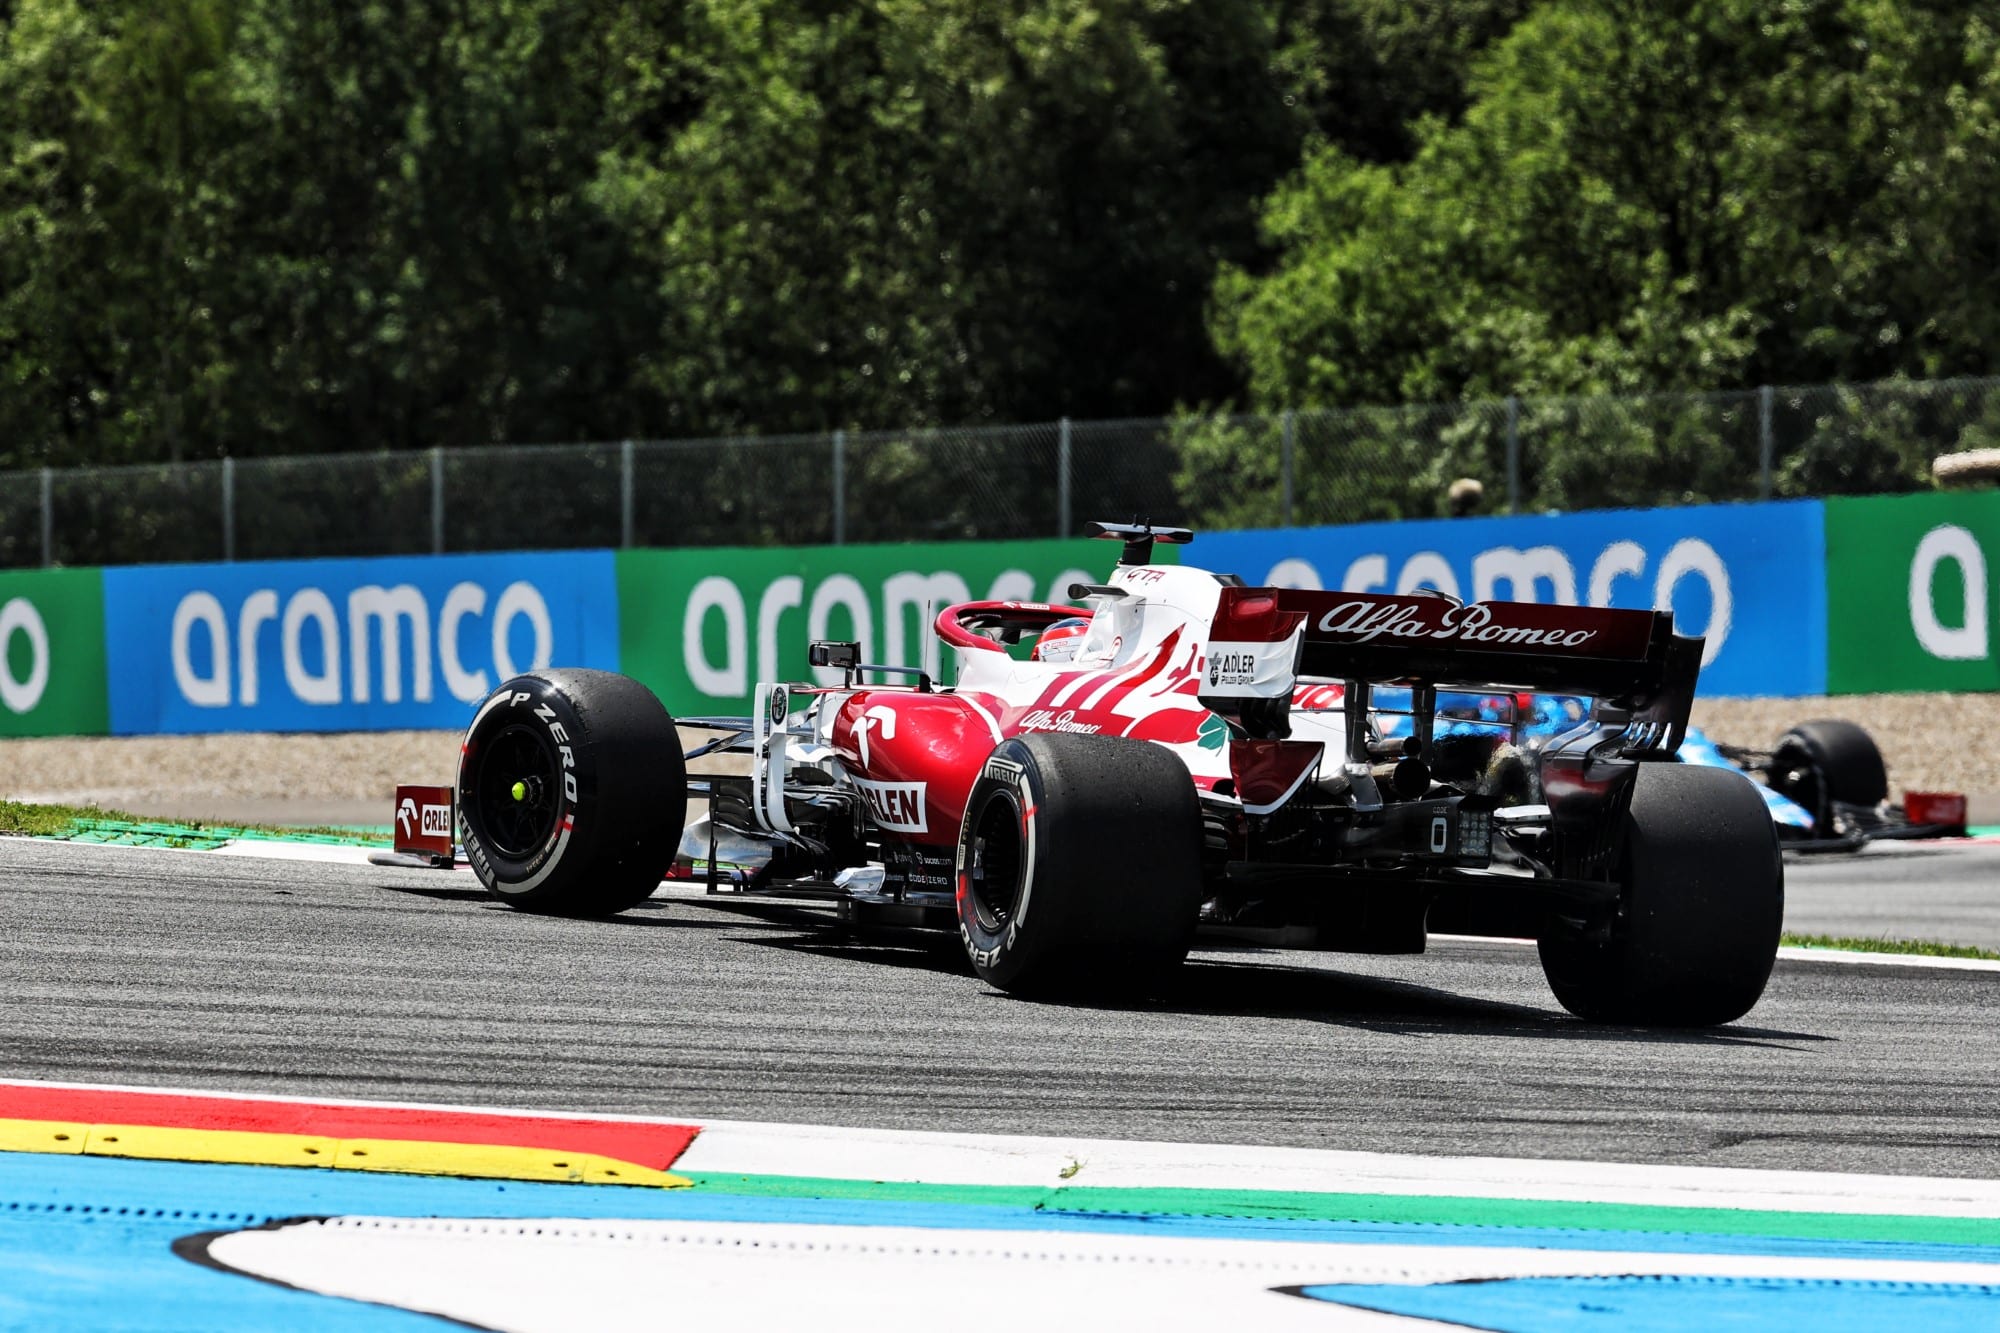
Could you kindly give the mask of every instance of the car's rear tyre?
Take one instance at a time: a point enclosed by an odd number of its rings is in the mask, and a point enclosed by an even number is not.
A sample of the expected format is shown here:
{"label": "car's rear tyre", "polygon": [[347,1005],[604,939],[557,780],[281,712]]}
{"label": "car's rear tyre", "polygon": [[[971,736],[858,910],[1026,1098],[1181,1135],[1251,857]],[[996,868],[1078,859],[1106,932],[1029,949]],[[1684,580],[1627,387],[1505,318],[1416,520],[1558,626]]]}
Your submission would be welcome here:
{"label": "car's rear tyre", "polygon": [[456,786],[467,858],[492,896],[523,910],[577,916],[613,915],[649,898],[670,866],[685,821],[685,763],[672,719],[649,689],[628,677],[596,670],[560,669],[518,676],[502,684],[482,705],[466,734]]}
{"label": "car's rear tyre", "polygon": [[1834,803],[1873,807],[1887,798],[1886,768],[1878,747],[1866,731],[1854,723],[1837,720],[1819,720],[1799,724],[1781,736],[1773,750],[1769,780],[1772,788],[1808,811],[1814,818],[1816,836],[1834,836]]}
{"label": "car's rear tyre", "polygon": [[961,936],[977,975],[1005,992],[1039,997],[1139,998],[1156,990],[1186,957],[1202,898],[1203,820],[1188,769],[1170,752],[1152,743],[1078,734],[1035,734],[1006,740],[993,751],[972,788],[957,854],[957,905]]}
{"label": "car's rear tyre", "polygon": [[1636,773],[1619,856],[1620,902],[1608,930],[1583,931],[1553,926],[1540,940],[1540,955],[1550,987],[1564,1008],[1593,1021],[1671,1026],[1707,1026],[1733,1021],[1749,1011],[1764,990],[1775,959],[1783,915],[1783,869],[1773,823],[1753,783],[1733,770],[1646,763]]}

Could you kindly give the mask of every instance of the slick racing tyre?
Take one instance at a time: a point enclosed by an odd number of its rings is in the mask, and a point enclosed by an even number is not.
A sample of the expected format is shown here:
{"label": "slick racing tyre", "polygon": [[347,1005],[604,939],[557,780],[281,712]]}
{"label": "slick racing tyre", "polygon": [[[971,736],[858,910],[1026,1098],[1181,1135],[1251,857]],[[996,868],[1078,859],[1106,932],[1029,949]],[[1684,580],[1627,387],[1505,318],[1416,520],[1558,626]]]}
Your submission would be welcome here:
{"label": "slick racing tyre", "polygon": [[1774,746],[1769,778],[1772,788],[1812,813],[1815,836],[1835,837],[1835,803],[1873,807],[1887,798],[1886,768],[1878,747],[1863,728],[1847,721],[1823,720],[1803,723],[1786,732]]}
{"label": "slick racing tyre", "polygon": [[482,705],[467,733],[456,780],[467,858],[478,877],[494,897],[523,910],[575,916],[610,915],[648,899],[669,868],[682,831],[686,800],[684,761],[672,718],[643,683],[610,672],[560,669],[518,676],[502,684]]}
{"label": "slick racing tyre", "polygon": [[1649,762],[1636,772],[1617,871],[1622,893],[1608,931],[1553,928],[1540,939],[1540,958],[1555,997],[1567,1010],[1592,1021],[1686,1027],[1718,1025],[1742,1017],[1759,999],[1775,961],[1783,913],[1783,870],[1773,823],[1753,782],[1733,770]]}
{"label": "slick racing tyre", "polygon": [[1025,996],[1076,998],[1140,998],[1160,985],[1185,957],[1196,924],[1202,892],[1203,822],[1193,781],[1179,758],[1152,743],[1081,734],[1035,734],[1006,740],[991,753],[972,789],[957,851],[957,907],[962,938],[978,976],[1000,989]]}

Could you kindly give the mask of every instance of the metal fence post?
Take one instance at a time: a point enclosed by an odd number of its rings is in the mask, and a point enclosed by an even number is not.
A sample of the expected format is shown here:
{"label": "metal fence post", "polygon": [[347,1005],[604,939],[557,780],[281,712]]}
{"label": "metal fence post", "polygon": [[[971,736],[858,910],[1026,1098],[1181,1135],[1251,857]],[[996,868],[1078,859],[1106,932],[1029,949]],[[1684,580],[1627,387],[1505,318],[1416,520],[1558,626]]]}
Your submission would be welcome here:
{"label": "metal fence post", "polygon": [[1058,537],[1066,538],[1070,535],[1072,519],[1072,426],[1071,419],[1065,416],[1058,420],[1058,474],[1057,478],[1058,508]]}
{"label": "metal fence post", "polygon": [[53,567],[53,470],[46,466],[41,469],[40,488],[40,504],[42,563],[44,567]]}
{"label": "metal fence post", "polygon": [[630,549],[634,543],[635,514],[634,501],[634,442],[627,439],[621,442],[620,461],[621,547]]}
{"label": "metal fence post", "polygon": [[1759,387],[1758,396],[1759,409],[1758,420],[1759,444],[1759,498],[1768,500],[1772,494],[1773,441],[1772,425],[1773,389],[1769,384]]}
{"label": "metal fence post", "polygon": [[431,488],[432,552],[440,555],[444,550],[444,516],[445,512],[443,458],[442,446],[433,446],[431,450]]}
{"label": "metal fence post", "polygon": [[1505,401],[1505,423],[1507,504],[1509,514],[1520,512],[1520,454],[1519,431],[1519,399],[1510,394]]}
{"label": "metal fence post", "polygon": [[844,429],[837,429],[833,432],[832,443],[833,529],[832,542],[836,545],[844,544],[846,524],[845,505],[845,469],[846,435]]}
{"label": "metal fence post", "polygon": [[225,456],[222,461],[222,497],[223,557],[225,562],[233,563],[236,557],[235,522],[235,473],[233,457]]}
{"label": "metal fence post", "polygon": [[1288,408],[1283,411],[1281,435],[1282,527],[1291,527],[1294,521],[1294,476],[1295,412]]}

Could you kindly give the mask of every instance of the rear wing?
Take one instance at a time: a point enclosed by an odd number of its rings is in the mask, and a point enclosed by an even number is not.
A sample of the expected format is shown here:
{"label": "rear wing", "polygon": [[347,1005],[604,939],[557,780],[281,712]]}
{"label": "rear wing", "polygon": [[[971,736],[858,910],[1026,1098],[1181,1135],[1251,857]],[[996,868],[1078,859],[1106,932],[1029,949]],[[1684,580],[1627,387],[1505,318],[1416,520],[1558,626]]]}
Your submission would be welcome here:
{"label": "rear wing", "polygon": [[1677,749],[1688,723],[1704,640],[1675,634],[1672,613],[1501,601],[1465,604],[1437,595],[1224,587],[1221,592],[1205,660],[1200,696],[1203,705],[1235,722],[1250,717],[1246,730],[1269,733],[1300,675],[1356,682],[1591,695],[1599,700],[1604,721],[1626,721],[1629,749]]}

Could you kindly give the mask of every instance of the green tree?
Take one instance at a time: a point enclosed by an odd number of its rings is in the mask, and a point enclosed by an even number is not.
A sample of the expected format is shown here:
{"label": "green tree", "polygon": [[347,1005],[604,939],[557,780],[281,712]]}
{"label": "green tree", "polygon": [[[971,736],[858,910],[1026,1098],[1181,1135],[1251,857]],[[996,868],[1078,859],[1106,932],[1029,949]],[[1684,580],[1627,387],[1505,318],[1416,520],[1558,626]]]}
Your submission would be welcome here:
{"label": "green tree", "polygon": [[[1258,203],[1317,140],[1377,163],[1409,158],[1415,117],[1451,124],[1467,105],[1473,54],[1513,26],[1529,0],[1291,0],[1222,6],[1186,0],[700,0],[672,7],[617,0],[414,0],[402,5],[303,0],[5,0],[0,13],[0,467],[532,441],[938,426],[1145,414],[1236,395],[1241,374],[1210,342],[1204,314],[1217,265],[1261,266]],[[925,507],[951,500],[954,530],[966,498],[906,485],[926,464],[915,448],[876,451]],[[993,502],[1040,514],[1047,499],[1022,490]]]}
{"label": "green tree", "polygon": [[1273,66],[1276,28],[1262,9],[1159,0],[872,1],[821,13],[821,6],[714,0],[687,9],[690,34],[719,88],[684,132],[616,154],[600,188],[660,271],[666,322],[646,376],[683,430],[1037,419],[1150,412],[1234,387],[1202,328],[1206,284],[1218,258],[1255,252],[1254,202],[1295,159],[1306,121]]}
{"label": "green tree", "polygon": [[600,158],[622,134],[676,121],[674,98],[633,97],[669,40],[610,5],[521,0],[376,6],[266,0],[244,22],[236,57],[238,147],[217,170],[238,192],[229,311],[234,391],[216,433],[235,452],[401,447],[524,439],[615,438],[643,428],[651,415],[631,376],[658,318],[654,286],[632,261],[628,240],[591,200]]}
{"label": "green tree", "polygon": [[0,455],[18,465],[178,457],[190,447],[191,419],[214,389],[217,331],[205,296],[218,220],[228,207],[201,168],[216,143],[217,110],[226,97],[222,67],[234,7],[230,0],[169,0],[124,12],[60,0],[22,0],[0,37],[0,207],[0,444]]}
{"label": "green tree", "polygon": [[1298,0],[1274,7],[1277,48],[1275,63],[1290,102],[1305,111],[1312,134],[1360,162],[1408,161],[1418,147],[1417,127],[1426,116],[1456,122],[1469,104],[1468,78],[1476,57],[1531,10],[1534,0]]}
{"label": "green tree", "polygon": [[520,0],[356,6],[320,0],[172,0],[159,4],[26,0],[0,33],[0,248],[0,362],[13,389],[0,408],[0,447],[16,463],[354,449],[629,434],[655,415],[631,376],[658,325],[656,284],[630,260],[629,239],[587,201],[602,155],[619,136],[667,133],[687,118],[678,91],[652,95],[667,37],[616,4]]}
{"label": "green tree", "polygon": [[1314,152],[1267,204],[1262,223],[1279,260],[1267,269],[1224,267],[1216,288],[1214,332],[1263,403],[1342,403],[1525,393],[1633,392],[1991,370],[1998,268],[1988,264],[1996,174],[1995,39],[1982,4],[1809,0],[1775,11],[1747,0],[1604,4],[1550,0],[1475,62],[1462,121],[1423,120],[1410,162],[1373,165],[1329,145]]}

